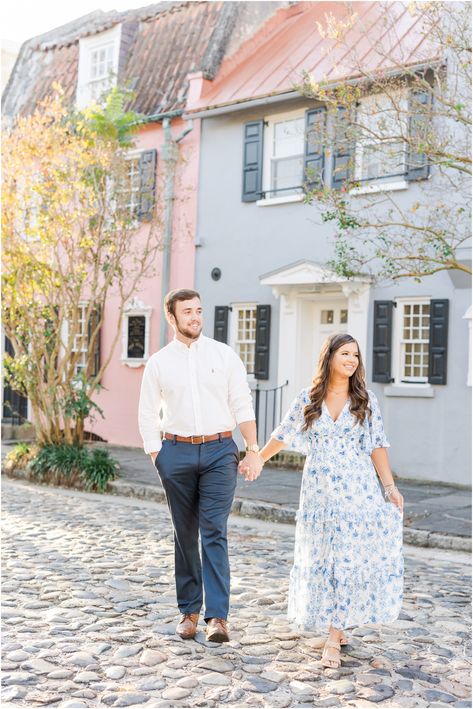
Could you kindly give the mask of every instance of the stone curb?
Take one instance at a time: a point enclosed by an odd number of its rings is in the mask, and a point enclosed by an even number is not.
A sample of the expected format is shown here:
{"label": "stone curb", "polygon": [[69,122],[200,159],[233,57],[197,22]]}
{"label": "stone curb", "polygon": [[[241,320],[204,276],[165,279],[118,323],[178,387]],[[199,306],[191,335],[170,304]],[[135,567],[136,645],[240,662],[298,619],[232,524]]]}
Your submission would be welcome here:
{"label": "stone curb", "polygon": [[[294,524],[296,511],[294,509],[259,501],[253,501],[236,497],[232,506],[232,513],[245,517],[281,523]],[[443,534],[404,527],[403,532],[404,543],[420,547],[429,547],[461,551],[472,552],[472,538]],[[160,502],[166,502],[165,494],[163,490],[144,485],[132,484],[118,480],[110,483],[110,490],[112,494],[150,499]]]}
{"label": "stone curb", "polygon": [[[294,509],[259,501],[253,501],[236,497],[233,503],[231,512],[239,516],[286,524],[294,524],[296,511]],[[403,543],[420,547],[429,547],[459,551],[472,552],[472,542],[471,538],[453,535],[449,535],[403,527]],[[135,484],[120,480],[110,482],[108,494],[152,500],[161,503],[166,503],[165,493],[162,489],[145,485]],[[2,472],[2,474],[12,478],[26,479],[25,471],[16,470],[14,474]]]}

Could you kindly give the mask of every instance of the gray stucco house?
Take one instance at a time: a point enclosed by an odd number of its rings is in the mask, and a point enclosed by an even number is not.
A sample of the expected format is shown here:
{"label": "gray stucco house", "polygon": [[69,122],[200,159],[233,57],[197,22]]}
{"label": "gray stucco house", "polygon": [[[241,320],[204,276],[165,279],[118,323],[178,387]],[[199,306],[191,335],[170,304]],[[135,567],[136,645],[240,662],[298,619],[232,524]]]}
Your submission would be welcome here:
{"label": "gray stucco house", "polygon": [[[207,333],[234,346],[246,365],[251,386],[276,391],[260,399],[260,423],[263,436],[268,434],[281,405],[283,412],[300,389],[310,383],[323,339],[332,332],[347,331],[358,339],[365,362],[368,384],[380,401],[391,445],[390,457],[395,473],[402,477],[470,484],[471,380],[471,283],[468,275],[459,271],[442,271],[417,282],[413,279],[380,283],[363,276],[346,280],[326,267],[333,253],[332,224],[323,222],[317,205],[304,203],[303,184],[305,166],[316,165],[327,184],[335,185],[344,156],[334,148],[310,147],[306,131],[318,121],[324,105],[304,98],[293,87],[303,68],[322,72],[337,47],[314,31],[324,3],[294,3],[280,10],[236,54],[225,61],[213,82],[201,74],[192,76],[187,115],[201,118],[201,141],[195,286],[201,293],[207,315]],[[379,161],[370,174],[370,189],[386,191],[402,206],[425,196],[425,190],[433,189],[438,175],[424,163],[414,170],[406,163],[395,170]],[[419,43],[412,42],[413,23],[402,11],[399,17],[406,46],[416,47],[410,63],[419,62]],[[349,69],[338,55],[340,78],[350,76]],[[465,248],[460,257],[471,260],[471,252]],[[363,41],[355,33],[351,42]],[[362,3],[374,7],[380,3]]]}

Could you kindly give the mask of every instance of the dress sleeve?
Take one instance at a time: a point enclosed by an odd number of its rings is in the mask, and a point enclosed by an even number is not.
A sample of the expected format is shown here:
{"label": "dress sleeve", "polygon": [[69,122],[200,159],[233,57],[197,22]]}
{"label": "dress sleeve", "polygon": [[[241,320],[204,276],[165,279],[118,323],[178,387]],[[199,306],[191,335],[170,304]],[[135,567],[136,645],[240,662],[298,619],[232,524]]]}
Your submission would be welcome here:
{"label": "dress sleeve", "polygon": [[370,443],[370,455],[375,448],[386,448],[391,447],[385,433],[380,408],[376,397],[373,392],[368,391],[371,410],[372,414],[368,424]]}
{"label": "dress sleeve", "polygon": [[301,431],[304,424],[304,409],[308,401],[307,389],[303,389],[293,401],[290,406],[282,421],[274,430],[271,434],[271,438],[284,442],[288,449],[299,452],[304,455],[308,455],[309,451],[309,431]]}

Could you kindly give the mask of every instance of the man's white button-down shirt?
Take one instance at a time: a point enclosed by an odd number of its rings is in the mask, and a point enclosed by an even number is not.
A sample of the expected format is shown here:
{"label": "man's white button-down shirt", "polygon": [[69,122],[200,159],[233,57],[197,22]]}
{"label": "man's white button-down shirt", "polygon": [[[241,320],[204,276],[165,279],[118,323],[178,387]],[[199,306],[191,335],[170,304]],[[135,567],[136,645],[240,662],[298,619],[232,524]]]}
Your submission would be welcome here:
{"label": "man's white button-down shirt", "polygon": [[162,431],[182,436],[209,435],[234,429],[237,424],[255,419],[251,394],[244,365],[234,351],[227,345],[201,335],[189,347],[176,339],[150,357],[145,368],[141,388],[139,407],[139,427],[146,453],[160,451]]}

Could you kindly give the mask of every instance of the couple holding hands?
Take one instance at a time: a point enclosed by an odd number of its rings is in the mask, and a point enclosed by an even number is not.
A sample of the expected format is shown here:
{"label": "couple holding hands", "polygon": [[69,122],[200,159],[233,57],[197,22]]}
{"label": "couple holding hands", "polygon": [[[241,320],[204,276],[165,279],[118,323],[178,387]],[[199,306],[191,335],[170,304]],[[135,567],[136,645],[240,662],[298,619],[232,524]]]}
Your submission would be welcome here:
{"label": "couple holding hands", "polygon": [[[294,564],[290,575],[288,618],[304,629],[328,633],[321,664],[332,669],[340,666],[341,646],[348,643],[344,630],[368,623],[389,623],[397,618],[401,607],[403,588],[402,525],[403,499],[394,483],[387,454],[388,445],[376,396],[366,389],[363,363],[356,340],[348,334],[331,335],[324,343],[312,383],[300,392],[262,450],[258,449],[255,417],[245,367],[229,346],[202,335],[203,313],[199,293],[186,288],[169,292],[164,303],[165,315],[175,334],[173,341],[150,357],[142,381],[139,410],[139,425],[146,453],[150,455],[164,487],[174,529],[176,594],[181,617],[175,632],[186,640],[194,638],[205,594],[206,638],[212,642],[227,642],[230,580],[226,525],[232,506],[238,471],[251,481],[259,477],[265,462],[285,448],[306,455],[296,526]],[[242,461],[231,433],[237,424],[246,443],[246,454]]]}

